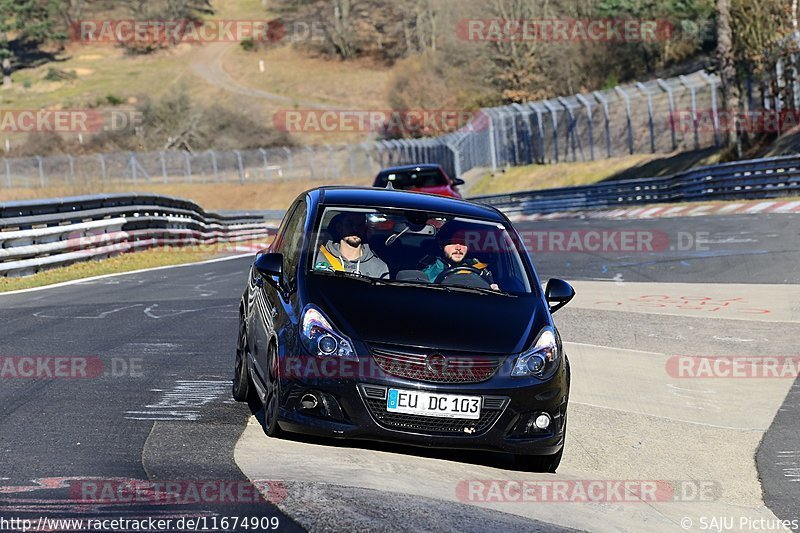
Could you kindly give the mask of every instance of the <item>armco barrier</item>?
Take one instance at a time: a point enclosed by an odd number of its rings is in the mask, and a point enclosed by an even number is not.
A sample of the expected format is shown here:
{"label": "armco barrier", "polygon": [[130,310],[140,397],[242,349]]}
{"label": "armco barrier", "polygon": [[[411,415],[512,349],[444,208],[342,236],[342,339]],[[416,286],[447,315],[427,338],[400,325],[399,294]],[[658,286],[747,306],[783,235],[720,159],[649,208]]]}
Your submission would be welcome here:
{"label": "armco barrier", "polygon": [[265,220],[264,216],[244,214],[226,215],[205,212],[201,207],[188,200],[149,194],[109,194],[55,199],[20,201],[0,203],[0,276],[13,276],[26,275],[48,268],[162,245],[179,246],[201,244],[231,243],[268,237],[277,225],[275,220]]}
{"label": "armco barrier", "polygon": [[[209,244],[264,238],[274,231],[281,212],[263,212],[257,215],[242,213],[226,215],[205,212],[201,207],[187,200],[149,194],[112,194],[55,199],[0,203],[0,276],[24,275],[46,268],[161,245]],[[491,205],[510,214],[530,214],[678,202],[761,199],[800,195],[800,156],[782,156],[701,167],[669,176],[605,182],[586,186],[559,188],[469,198],[474,201]]]}
{"label": "armco barrier", "polygon": [[800,195],[800,156],[793,155],[761,159],[741,161],[697,168],[669,176],[603,182],[591,185],[539,190],[470,198],[470,200],[491,205],[507,213],[516,214],[550,213],[563,211],[610,208],[658,203],[690,202],[696,201],[763,199],[785,196]]}

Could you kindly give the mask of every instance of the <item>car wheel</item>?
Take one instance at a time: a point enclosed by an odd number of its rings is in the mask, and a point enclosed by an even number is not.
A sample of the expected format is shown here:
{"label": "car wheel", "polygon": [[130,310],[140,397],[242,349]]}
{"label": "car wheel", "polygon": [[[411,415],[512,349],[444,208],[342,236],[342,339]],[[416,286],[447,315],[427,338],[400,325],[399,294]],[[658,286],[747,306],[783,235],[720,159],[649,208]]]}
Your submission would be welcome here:
{"label": "car wheel", "polygon": [[247,358],[248,354],[246,331],[244,322],[240,320],[240,330],[237,343],[232,392],[233,397],[236,401],[245,402],[251,398],[254,388],[250,380]]}
{"label": "car wheel", "polygon": [[263,428],[266,435],[270,437],[279,437],[283,433],[278,424],[280,388],[278,372],[278,357],[276,345],[270,343],[268,350],[267,365],[268,369],[267,374],[266,392],[263,404],[264,408]]}

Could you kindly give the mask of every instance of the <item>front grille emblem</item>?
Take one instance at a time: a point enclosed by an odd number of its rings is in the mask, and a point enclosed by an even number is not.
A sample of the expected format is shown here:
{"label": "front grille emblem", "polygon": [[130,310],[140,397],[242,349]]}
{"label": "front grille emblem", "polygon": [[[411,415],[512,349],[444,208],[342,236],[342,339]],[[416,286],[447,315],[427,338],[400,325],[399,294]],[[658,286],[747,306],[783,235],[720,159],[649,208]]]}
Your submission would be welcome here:
{"label": "front grille emblem", "polygon": [[443,355],[438,353],[434,353],[427,356],[425,360],[425,364],[427,369],[434,374],[440,376],[446,372],[448,364],[447,358]]}

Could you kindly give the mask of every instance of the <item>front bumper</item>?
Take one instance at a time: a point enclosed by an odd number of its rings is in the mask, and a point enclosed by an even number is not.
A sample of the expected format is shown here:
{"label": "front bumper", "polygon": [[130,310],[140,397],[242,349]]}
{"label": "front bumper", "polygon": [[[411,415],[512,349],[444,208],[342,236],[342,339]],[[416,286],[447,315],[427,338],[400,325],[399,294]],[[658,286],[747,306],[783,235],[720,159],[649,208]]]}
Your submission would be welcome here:
{"label": "front bumper", "polygon": [[[562,363],[558,372],[547,381],[529,380],[497,375],[486,382],[471,384],[434,384],[391,376],[355,379],[281,379],[280,427],[288,431],[325,437],[374,440],[418,446],[492,451],[536,455],[556,454],[562,447],[569,388],[566,364]],[[386,394],[389,388],[427,391],[446,394],[482,396],[481,418],[477,420],[453,419],[391,413],[386,412]],[[528,420],[543,412],[550,414],[553,423],[546,430],[526,429]],[[315,409],[306,409],[300,405],[300,399],[307,394],[312,394],[321,400]]]}

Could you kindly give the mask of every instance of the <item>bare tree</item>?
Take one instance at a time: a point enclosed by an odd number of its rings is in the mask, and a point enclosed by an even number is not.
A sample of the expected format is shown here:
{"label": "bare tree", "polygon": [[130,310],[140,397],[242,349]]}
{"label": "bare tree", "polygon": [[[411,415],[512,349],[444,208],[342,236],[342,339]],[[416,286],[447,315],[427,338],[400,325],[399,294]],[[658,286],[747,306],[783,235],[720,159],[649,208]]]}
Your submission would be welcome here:
{"label": "bare tree", "polygon": [[736,67],[733,44],[733,33],[731,23],[731,0],[717,0],[717,56],[721,81],[723,108],[729,117],[733,118],[733,127],[728,128],[730,145],[735,147],[737,158],[741,157],[742,149],[739,132],[741,128],[739,119],[740,97],[736,76]]}
{"label": "bare tree", "polygon": [[[496,39],[492,43],[491,59],[498,69],[498,75],[504,98],[511,101],[522,101],[535,99],[540,96],[546,83],[546,77],[543,69],[546,44],[539,39],[526,39],[513,36],[509,38]],[[497,18],[505,23],[519,22],[529,20],[544,19],[550,16],[549,1],[533,2],[526,0],[493,0],[492,8]]]}

